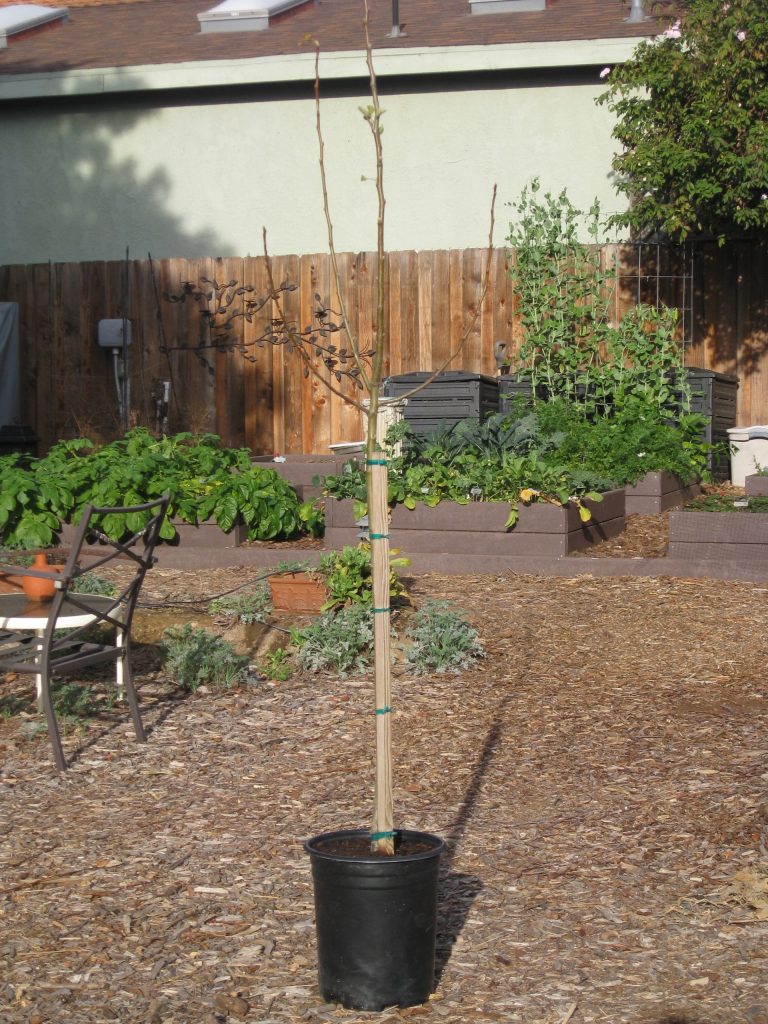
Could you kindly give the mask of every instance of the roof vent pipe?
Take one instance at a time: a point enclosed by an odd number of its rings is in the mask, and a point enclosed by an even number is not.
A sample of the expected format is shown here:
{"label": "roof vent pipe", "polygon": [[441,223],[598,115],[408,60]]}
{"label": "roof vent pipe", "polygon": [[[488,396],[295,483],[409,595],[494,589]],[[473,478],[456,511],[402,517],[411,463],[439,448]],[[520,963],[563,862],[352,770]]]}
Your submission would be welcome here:
{"label": "roof vent pipe", "polygon": [[644,9],[644,0],[632,0],[630,13],[628,18],[626,19],[628,23],[639,23],[645,20],[646,17]]}
{"label": "roof vent pipe", "polygon": [[391,31],[387,34],[389,38],[399,38],[408,34],[401,29],[399,14],[399,0],[392,0],[392,26]]}

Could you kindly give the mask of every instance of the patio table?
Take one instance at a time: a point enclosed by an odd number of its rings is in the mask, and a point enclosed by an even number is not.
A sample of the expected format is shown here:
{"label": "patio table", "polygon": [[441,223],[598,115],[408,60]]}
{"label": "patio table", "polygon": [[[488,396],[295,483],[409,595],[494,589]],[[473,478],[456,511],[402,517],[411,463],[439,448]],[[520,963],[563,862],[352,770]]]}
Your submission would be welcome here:
{"label": "patio table", "polygon": [[[48,623],[51,606],[50,602],[31,601],[23,592],[12,594],[0,594],[0,628],[27,630],[42,638]],[[88,624],[97,620],[97,612],[106,610],[114,604],[114,600],[108,597],[93,595],[78,595],[76,605],[69,598],[65,598],[57,622],[57,628],[66,629],[74,629]],[[116,661],[116,680],[118,699],[123,697],[123,660],[119,657]],[[36,676],[37,699],[40,703],[42,691],[41,676]],[[117,645],[122,647],[124,642],[124,630],[117,630]],[[94,610],[93,615],[83,609],[83,605]]]}

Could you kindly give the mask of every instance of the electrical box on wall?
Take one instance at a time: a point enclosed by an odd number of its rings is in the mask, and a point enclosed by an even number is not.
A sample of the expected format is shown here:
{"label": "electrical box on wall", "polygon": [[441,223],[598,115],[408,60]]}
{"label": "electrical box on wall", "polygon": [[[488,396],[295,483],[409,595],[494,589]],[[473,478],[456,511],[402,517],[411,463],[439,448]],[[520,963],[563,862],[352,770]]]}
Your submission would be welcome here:
{"label": "electrical box on wall", "polygon": [[98,322],[98,343],[102,348],[120,349],[131,342],[131,321],[124,319],[103,319]]}

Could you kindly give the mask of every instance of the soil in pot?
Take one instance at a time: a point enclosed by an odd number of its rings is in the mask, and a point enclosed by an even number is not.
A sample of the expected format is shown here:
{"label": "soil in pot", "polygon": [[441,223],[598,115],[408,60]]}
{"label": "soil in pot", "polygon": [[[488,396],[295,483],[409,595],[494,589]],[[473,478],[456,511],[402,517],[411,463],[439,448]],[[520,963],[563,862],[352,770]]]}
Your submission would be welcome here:
{"label": "soil in pot", "polygon": [[[371,841],[368,834],[347,833],[318,842],[315,847],[318,851],[339,856],[365,858],[376,858],[383,857],[389,859],[390,855],[377,851],[371,851]],[[413,837],[403,837],[402,832],[397,839],[394,856],[399,858],[432,851],[435,847],[432,843]]]}
{"label": "soil in pot", "polygon": [[304,844],[311,860],[315,897],[320,992],[324,1000],[355,1010],[380,1011],[389,1006],[409,1007],[427,1002],[434,983],[434,969],[439,859],[445,847],[441,839],[427,833],[405,831],[397,833],[395,857],[371,854],[369,834],[363,830],[324,834]]}

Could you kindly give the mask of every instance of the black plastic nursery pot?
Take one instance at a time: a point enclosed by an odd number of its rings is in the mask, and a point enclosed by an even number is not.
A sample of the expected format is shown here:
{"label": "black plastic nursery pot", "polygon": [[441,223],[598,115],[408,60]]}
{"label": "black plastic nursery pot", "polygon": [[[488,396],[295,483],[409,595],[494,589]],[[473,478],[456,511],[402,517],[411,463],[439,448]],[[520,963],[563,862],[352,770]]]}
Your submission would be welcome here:
{"label": "black plastic nursery pot", "polygon": [[379,1011],[389,1006],[408,1007],[426,1002],[433,988],[436,932],[438,870],[445,843],[439,838],[427,833],[404,830],[396,833],[396,856],[382,856],[349,852],[349,847],[369,840],[366,830],[348,830],[318,835],[304,844],[310,856],[314,887],[320,992],[323,999],[355,1010]]}

